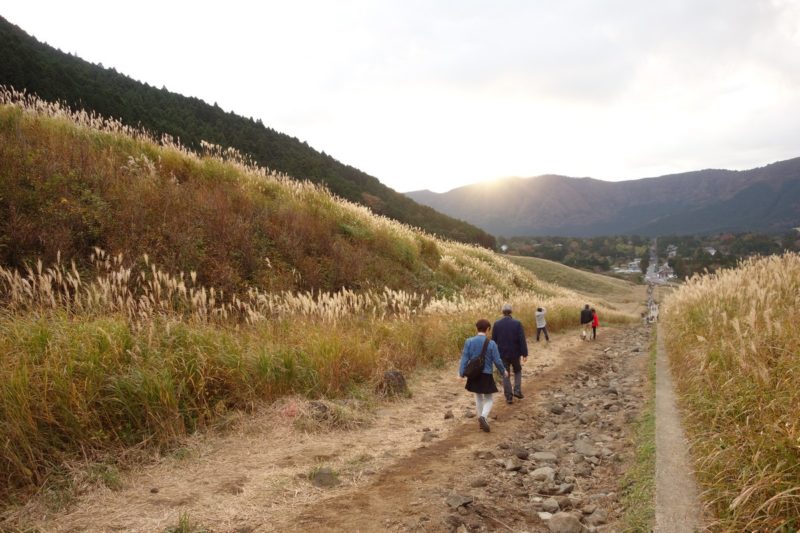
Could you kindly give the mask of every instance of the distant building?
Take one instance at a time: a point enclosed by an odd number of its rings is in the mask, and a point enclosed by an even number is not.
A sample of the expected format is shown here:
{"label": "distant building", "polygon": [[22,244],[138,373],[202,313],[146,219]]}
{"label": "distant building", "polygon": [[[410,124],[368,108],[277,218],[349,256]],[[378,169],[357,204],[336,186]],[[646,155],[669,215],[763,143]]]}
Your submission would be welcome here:
{"label": "distant building", "polygon": [[678,249],[676,245],[669,245],[666,250],[668,258],[672,258],[676,257]]}
{"label": "distant building", "polygon": [[704,247],[704,251],[710,255],[713,256],[717,253],[717,251],[714,247],[708,246],[709,247]]}
{"label": "distant building", "polygon": [[672,279],[676,277],[675,273],[673,268],[665,264],[658,268],[657,275],[659,279]]}
{"label": "distant building", "polygon": [[637,259],[628,263],[625,265],[614,268],[615,273],[640,273],[641,271],[640,264],[640,260]]}

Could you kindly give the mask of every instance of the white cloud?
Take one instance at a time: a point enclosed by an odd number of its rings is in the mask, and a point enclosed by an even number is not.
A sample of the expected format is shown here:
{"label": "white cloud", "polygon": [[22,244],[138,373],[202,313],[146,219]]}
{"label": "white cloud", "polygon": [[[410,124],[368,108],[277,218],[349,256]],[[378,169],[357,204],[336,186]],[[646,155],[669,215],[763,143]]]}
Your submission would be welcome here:
{"label": "white cloud", "polygon": [[5,7],[3,15],[41,39],[149,83],[213,102],[301,139],[351,165],[366,170],[397,190],[424,188],[444,190],[466,183],[508,175],[533,175],[547,172],[622,179],[709,167],[745,168],[800,155],[797,144],[800,114],[800,5],[797,1],[739,0],[673,0],[665,2],[569,0],[527,1],[401,1],[199,2],[49,2],[30,0]]}

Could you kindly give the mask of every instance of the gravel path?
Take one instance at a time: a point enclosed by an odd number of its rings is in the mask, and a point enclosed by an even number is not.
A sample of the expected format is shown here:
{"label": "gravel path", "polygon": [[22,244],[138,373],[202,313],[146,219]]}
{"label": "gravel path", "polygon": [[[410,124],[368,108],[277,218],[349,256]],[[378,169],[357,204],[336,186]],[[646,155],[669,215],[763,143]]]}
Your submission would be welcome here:
{"label": "gravel path", "polygon": [[685,533],[701,530],[701,507],[697,485],[694,478],[692,465],[689,455],[689,445],[682,428],[669,365],[663,344],[663,329],[659,324],[657,338],[656,384],[656,518],[655,533]]}

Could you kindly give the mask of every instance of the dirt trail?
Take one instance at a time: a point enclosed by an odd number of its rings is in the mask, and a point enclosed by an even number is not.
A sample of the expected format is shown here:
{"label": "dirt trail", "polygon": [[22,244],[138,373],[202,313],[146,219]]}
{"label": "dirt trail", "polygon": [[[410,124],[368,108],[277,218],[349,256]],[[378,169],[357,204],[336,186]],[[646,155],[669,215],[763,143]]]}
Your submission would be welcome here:
{"label": "dirt trail", "polygon": [[[422,371],[410,381],[413,398],[381,405],[368,428],[305,434],[293,428],[291,408],[272,409],[242,423],[228,434],[195,437],[176,453],[124,476],[122,490],[96,488],[82,495],[68,511],[52,514],[33,504],[13,516],[15,524],[47,531],[159,531],[176,526],[182,513],[195,525],[210,531],[250,532],[298,530],[361,531],[547,531],[548,520],[580,520],[584,531],[612,531],[621,510],[618,499],[619,481],[631,451],[626,426],[635,419],[642,401],[649,330],[638,326],[623,329],[601,328],[597,342],[581,342],[574,333],[556,335],[550,344],[530,342],[531,355],[524,369],[523,390],[527,398],[506,406],[501,395],[495,395],[491,434],[478,431],[472,395],[465,391],[453,368]],[[309,482],[308,474],[323,465],[338,473],[339,486],[318,489]]]}
{"label": "dirt trail", "polygon": [[694,471],[689,455],[689,445],[682,428],[669,365],[663,344],[663,328],[659,325],[657,339],[656,384],[656,520],[655,531],[661,533],[686,533],[700,530],[702,511],[697,484],[694,478]]}

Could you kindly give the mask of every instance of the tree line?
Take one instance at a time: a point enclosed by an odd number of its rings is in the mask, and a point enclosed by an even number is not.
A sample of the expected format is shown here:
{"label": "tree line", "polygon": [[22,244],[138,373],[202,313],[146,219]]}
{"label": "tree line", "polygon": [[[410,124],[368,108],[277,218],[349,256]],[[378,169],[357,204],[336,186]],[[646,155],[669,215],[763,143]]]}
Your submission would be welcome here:
{"label": "tree line", "polygon": [[498,243],[505,246],[509,254],[537,257],[558,262],[571,267],[600,272],[609,272],[616,266],[622,266],[636,259],[647,260],[650,241],[648,237],[636,236],[609,236],[584,238],[574,237],[545,236],[547,237],[524,237],[498,238]]}
{"label": "tree line", "polygon": [[714,272],[720,269],[735,267],[740,260],[756,255],[765,256],[800,251],[800,232],[794,230],[780,235],[773,235],[753,232],[739,233],[726,233],[698,236],[663,236],[658,238],[658,253],[660,261],[667,260],[679,279],[690,277],[695,273]]}

